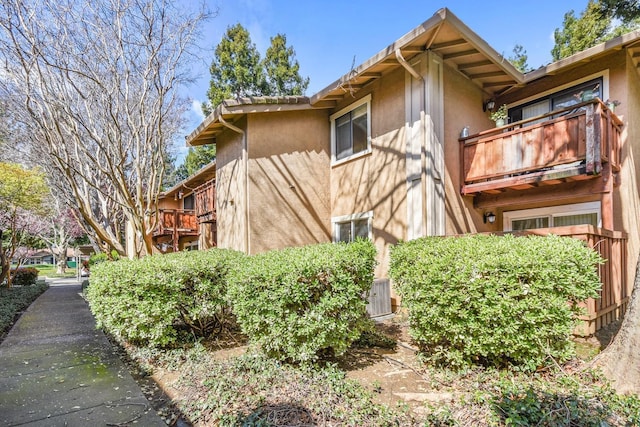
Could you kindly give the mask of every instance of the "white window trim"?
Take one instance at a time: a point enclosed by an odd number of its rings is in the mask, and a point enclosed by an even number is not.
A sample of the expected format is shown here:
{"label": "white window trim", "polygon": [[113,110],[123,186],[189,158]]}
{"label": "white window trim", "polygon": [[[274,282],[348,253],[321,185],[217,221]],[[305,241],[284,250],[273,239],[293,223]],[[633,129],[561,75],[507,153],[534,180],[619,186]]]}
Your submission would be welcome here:
{"label": "white window trim", "polygon": [[598,227],[601,227],[601,207],[599,202],[585,202],[587,203],[582,203],[556,206],[550,207],[522,210],[503,212],[503,231],[512,231],[511,224],[513,220],[520,220],[540,217],[545,216],[560,216],[581,214],[596,213]]}
{"label": "white window trim", "polygon": [[338,225],[347,222],[351,222],[355,220],[368,219],[368,238],[373,240],[373,235],[372,231],[373,227],[373,211],[369,211],[348,215],[339,216],[331,218],[332,226],[332,239],[334,243],[339,242],[338,235]]}
{"label": "white window trim", "polygon": [[[366,96],[333,114],[330,116],[331,130],[331,166],[336,166],[366,155],[372,153],[371,140],[371,94],[366,95]],[[336,157],[336,143],[335,120],[347,113],[359,107],[364,104],[367,104],[367,149],[338,160]]]}

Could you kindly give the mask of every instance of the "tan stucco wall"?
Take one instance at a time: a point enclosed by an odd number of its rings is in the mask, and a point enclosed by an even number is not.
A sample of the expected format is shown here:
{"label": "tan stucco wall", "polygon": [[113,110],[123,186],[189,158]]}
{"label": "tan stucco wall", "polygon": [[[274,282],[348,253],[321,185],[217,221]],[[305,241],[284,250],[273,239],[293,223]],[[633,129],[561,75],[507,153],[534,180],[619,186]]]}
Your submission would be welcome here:
{"label": "tan stucco wall", "polygon": [[[381,78],[366,91],[359,93],[358,99],[371,93],[371,119],[372,153],[345,163],[331,167],[332,216],[335,217],[373,211],[373,232],[374,242],[378,251],[378,266],[376,270],[376,277],[385,277],[388,269],[388,254],[390,246],[406,238],[407,207],[406,202],[407,189],[405,165],[406,161],[405,134],[404,124],[405,118],[405,107],[404,70],[402,69]],[[347,96],[347,100],[334,109],[338,111],[358,100]]]}
{"label": "tan stucco wall", "polygon": [[488,97],[484,95],[480,88],[451,68],[445,67],[444,74],[444,110],[445,166],[446,174],[445,183],[446,235],[452,235],[496,230],[497,224],[492,225],[483,223],[483,211],[473,208],[473,198],[460,195],[461,183],[461,171],[460,144],[458,139],[463,128],[468,125],[470,135],[492,128],[496,125],[489,119],[488,114],[482,110],[483,103]]}
{"label": "tan stucco wall", "polygon": [[331,241],[329,182],[330,139],[327,110],[305,110],[288,112],[249,114],[247,131],[249,154],[249,212],[250,232],[249,253],[257,253],[269,250]]}
{"label": "tan stucco wall", "polygon": [[[243,136],[231,130],[227,130],[218,136],[216,152],[216,200],[218,247],[246,251],[246,241],[245,190],[245,169],[242,155],[243,141]],[[242,120],[234,124],[242,128],[246,127],[246,121]]]}
{"label": "tan stucco wall", "polygon": [[[374,240],[379,253],[376,277],[386,277],[388,272],[389,248],[400,240],[407,240],[407,194],[405,116],[405,69],[399,69],[380,79],[367,90],[358,94],[358,99],[371,93],[372,153],[332,167],[331,172],[332,216],[336,217],[364,212],[373,211],[373,230]],[[463,127],[469,126],[471,134],[492,127],[493,123],[482,110],[483,95],[480,89],[455,71],[445,66],[443,71],[444,111],[445,202],[445,219],[446,235],[490,230],[491,226],[482,223],[482,212],[473,208],[473,199],[460,196],[460,163],[458,138]],[[332,111],[337,111],[357,101],[357,99],[349,98]]]}

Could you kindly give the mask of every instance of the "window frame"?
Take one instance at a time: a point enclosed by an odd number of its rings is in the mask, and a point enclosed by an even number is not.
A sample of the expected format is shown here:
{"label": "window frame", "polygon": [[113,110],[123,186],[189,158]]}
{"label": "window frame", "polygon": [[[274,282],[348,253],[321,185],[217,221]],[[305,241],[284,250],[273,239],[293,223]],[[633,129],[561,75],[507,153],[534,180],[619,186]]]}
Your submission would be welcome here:
{"label": "window frame", "polygon": [[566,216],[580,214],[588,214],[597,213],[597,227],[602,227],[601,206],[599,202],[586,202],[581,203],[539,208],[511,211],[507,211],[503,213],[503,231],[508,232],[513,231],[512,226],[512,221],[517,220],[522,220],[531,219],[548,216],[550,220],[549,228],[554,227],[553,222],[554,217]]}
{"label": "window frame", "polygon": [[[330,114],[331,130],[331,165],[333,166],[348,162],[352,160],[366,155],[372,152],[371,143],[371,94],[368,94],[359,100],[331,115]],[[367,140],[366,149],[355,153],[352,153],[340,159],[337,158],[337,145],[336,124],[336,120],[360,107],[365,104],[367,105]],[[353,140],[350,148],[353,150]]]}
{"label": "window frame", "polygon": [[521,120],[523,108],[528,106],[545,101],[548,103],[549,112],[553,112],[553,98],[558,97],[571,91],[578,87],[589,84],[596,81],[600,82],[600,97],[603,101],[609,98],[609,69],[589,75],[571,82],[537,94],[533,96],[523,99],[516,103],[510,104],[508,114],[510,124]]}
{"label": "window frame", "polygon": [[[332,227],[332,234],[333,242],[336,243],[341,242],[339,232],[340,230],[339,225],[347,223],[351,223],[351,236],[354,236],[354,223],[357,221],[367,219],[367,238],[371,240],[373,239],[372,227],[373,223],[373,211],[368,211],[349,215],[338,216],[331,219]],[[350,241],[354,241],[353,237]]]}

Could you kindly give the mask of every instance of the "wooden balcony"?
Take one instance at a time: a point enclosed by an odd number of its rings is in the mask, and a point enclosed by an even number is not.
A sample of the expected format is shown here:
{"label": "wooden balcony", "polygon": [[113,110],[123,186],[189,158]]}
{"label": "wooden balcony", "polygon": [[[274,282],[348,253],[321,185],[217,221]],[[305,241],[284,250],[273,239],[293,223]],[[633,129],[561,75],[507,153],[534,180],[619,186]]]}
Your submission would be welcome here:
{"label": "wooden balcony", "polygon": [[526,234],[545,235],[552,234],[575,238],[582,240],[590,247],[597,251],[606,261],[598,267],[598,272],[602,286],[600,297],[596,299],[590,298],[585,303],[587,315],[582,318],[583,322],[575,332],[581,335],[592,335],[598,330],[618,319],[624,314],[631,290],[627,286],[627,237],[626,233],[602,229],[589,225],[570,226],[528,230],[517,234]]}
{"label": "wooden balcony", "polygon": [[176,238],[188,235],[191,236],[198,235],[198,225],[195,214],[193,210],[165,209],[160,209],[158,212],[158,223],[153,233],[154,237],[167,236],[172,236]]}
{"label": "wooden balcony", "polygon": [[212,223],[216,221],[215,198],[216,195],[215,190],[215,180],[211,180],[199,186],[194,190],[195,196],[195,213],[198,223]]}
{"label": "wooden balcony", "polygon": [[536,187],[597,178],[603,173],[611,173],[620,170],[620,137],[622,121],[599,100],[595,99],[560,110],[486,131],[460,139],[461,173],[461,191],[462,195],[498,194],[509,189],[522,190]]}

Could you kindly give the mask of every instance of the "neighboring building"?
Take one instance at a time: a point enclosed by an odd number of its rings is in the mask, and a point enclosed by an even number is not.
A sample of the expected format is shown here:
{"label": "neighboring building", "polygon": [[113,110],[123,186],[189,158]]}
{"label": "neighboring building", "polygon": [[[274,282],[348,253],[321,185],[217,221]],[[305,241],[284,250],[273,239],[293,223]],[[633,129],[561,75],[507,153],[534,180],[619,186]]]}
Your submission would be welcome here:
{"label": "neighboring building", "polygon": [[[55,257],[52,252],[48,249],[43,249],[37,251],[25,258],[22,264],[23,266],[32,265],[55,265]],[[11,262],[18,262],[15,260]]]}
{"label": "neighboring building", "polygon": [[[217,143],[216,184],[216,212],[218,220],[218,246],[252,253],[319,242],[350,240],[357,236],[371,237],[378,249],[377,283],[386,283],[389,248],[397,242],[422,236],[511,231],[550,232],[582,238],[610,259],[600,272],[605,287],[602,299],[589,305],[591,331],[620,316],[632,288],[635,264],[640,249],[638,180],[640,147],[640,32],[636,31],[523,75],[447,9],[440,9],[434,16],[312,97],[257,97],[223,102],[186,140],[192,146]],[[496,129],[486,108],[508,105],[510,124]],[[615,112],[601,101],[619,100]]]}
{"label": "neighboring building", "polygon": [[155,248],[162,253],[190,250],[205,249],[216,246],[215,178],[216,170],[216,165],[214,161],[202,168],[195,174],[187,178],[166,191],[160,194],[157,206],[157,223],[153,233],[153,240]]}

